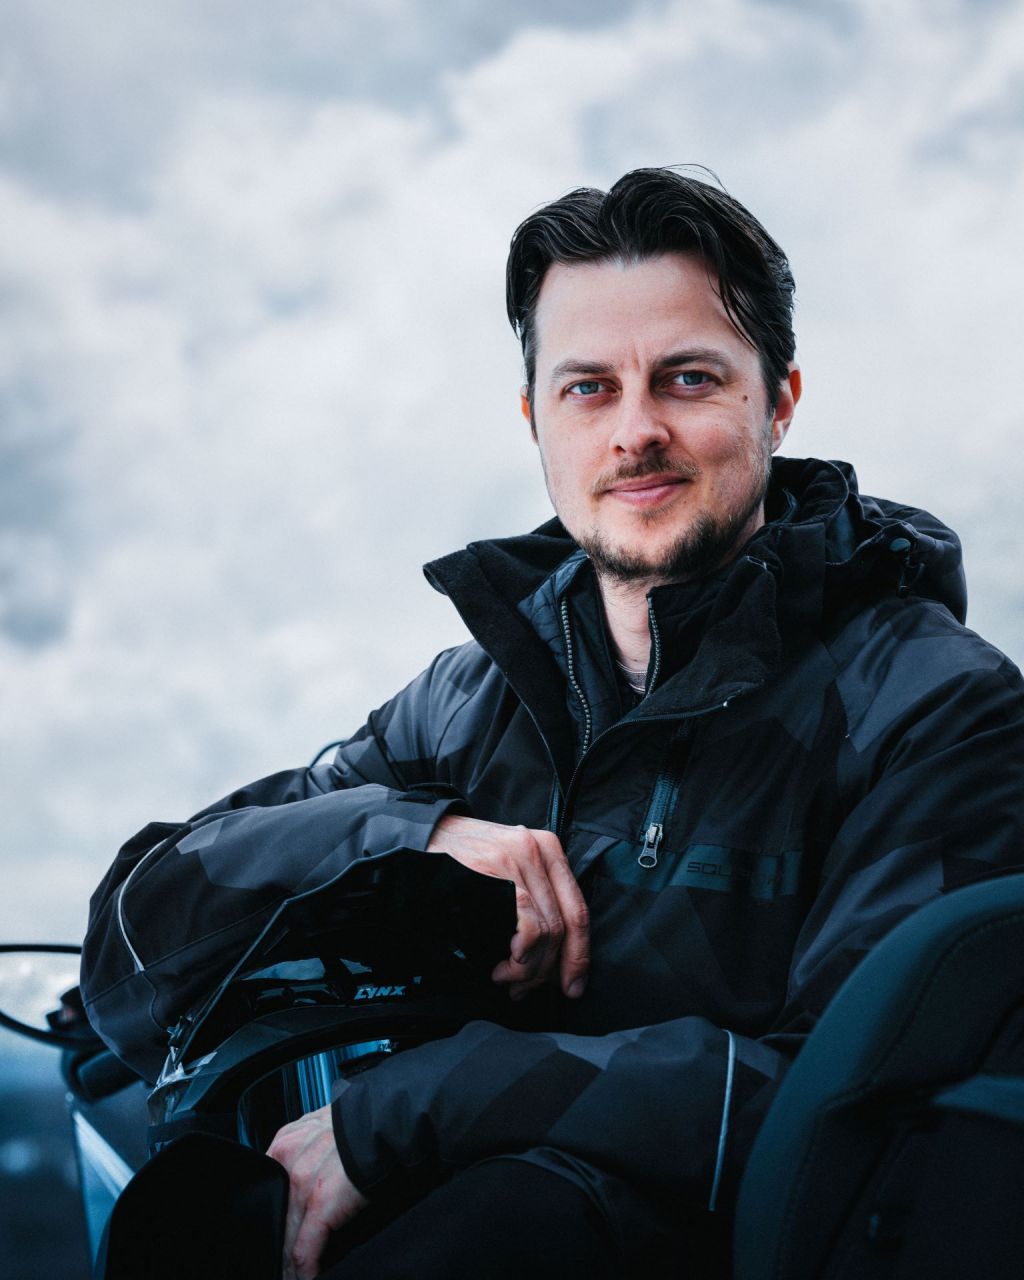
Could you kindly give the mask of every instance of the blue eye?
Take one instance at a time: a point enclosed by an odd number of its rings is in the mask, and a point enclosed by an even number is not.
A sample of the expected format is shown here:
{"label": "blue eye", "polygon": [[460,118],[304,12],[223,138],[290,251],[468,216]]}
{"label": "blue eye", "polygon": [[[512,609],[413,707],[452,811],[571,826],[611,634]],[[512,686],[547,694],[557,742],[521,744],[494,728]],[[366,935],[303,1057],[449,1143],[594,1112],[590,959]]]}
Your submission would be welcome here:
{"label": "blue eye", "polygon": [[685,386],[694,387],[702,385],[709,380],[709,375],[701,371],[696,371],[689,370],[682,371],[674,375],[675,380]]}
{"label": "blue eye", "polygon": [[588,380],[575,383],[568,389],[573,394],[585,397],[592,396],[599,393],[604,385],[600,382],[595,380]]}

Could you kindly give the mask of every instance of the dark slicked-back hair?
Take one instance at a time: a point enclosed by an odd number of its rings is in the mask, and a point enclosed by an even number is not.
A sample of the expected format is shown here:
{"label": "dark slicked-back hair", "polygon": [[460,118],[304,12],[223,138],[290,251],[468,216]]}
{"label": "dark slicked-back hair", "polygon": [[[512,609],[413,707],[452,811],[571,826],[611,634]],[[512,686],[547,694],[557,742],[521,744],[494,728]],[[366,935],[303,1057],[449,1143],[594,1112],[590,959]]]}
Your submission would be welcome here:
{"label": "dark slicked-back hair", "polygon": [[531,410],[533,405],[536,362],[536,305],[544,278],[551,265],[612,260],[635,263],[669,252],[692,252],[701,255],[708,265],[727,314],[741,335],[758,351],[770,408],[775,409],[779,386],[796,351],[792,322],[794,281],[785,253],[743,205],[714,185],[667,168],[647,168],[627,173],[606,193],[594,188],[578,188],[530,215],[515,231],[507,264],[506,289],[508,316],[522,344]]}

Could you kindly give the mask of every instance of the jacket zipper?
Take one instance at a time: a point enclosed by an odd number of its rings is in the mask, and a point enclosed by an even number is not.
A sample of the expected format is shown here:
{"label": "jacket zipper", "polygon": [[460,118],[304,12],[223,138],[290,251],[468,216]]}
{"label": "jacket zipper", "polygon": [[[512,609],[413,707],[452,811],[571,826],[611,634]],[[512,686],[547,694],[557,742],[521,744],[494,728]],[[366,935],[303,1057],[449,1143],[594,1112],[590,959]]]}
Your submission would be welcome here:
{"label": "jacket zipper", "polygon": [[[667,777],[660,774],[655,786],[655,793],[644,829],[644,844],[639,860],[641,866],[652,867],[657,866],[657,851],[663,835],[663,819],[672,798],[674,788]],[[583,709],[585,722],[583,743],[579,763],[573,777],[573,781],[588,750],[592,731],[592,714],[581,686],[576,677],[574,656],[567,598],[563,597],[560,603],[560,614],[566,650],[569,681]],[[652,655],[644,694],[645,698],[656,685],[660,674],[662,651],[660,634],[651,597],[646,600],[652,644]],[[559,811],[558,788],[556,783],[549,808],[549,828],[557,832],[560,828],[562,815]]]}
{"label": "jacket zipper", "polygon": [[554,832],[558,831],[560,820],[560,784],[556,773],[553,778],[546,825],[548,830]]}
{"label": "jacket zipper", "polygon": [[650,631],[652,639],[653,656],[644,693],[645,698],[655,687],[660,673],[662,651],[661,647],[660,632],[658,627],[651,597],[647,595],[647,607]]}
{"label": "jacket zipper", "polygon": [[[554,784],[548,812],[548,828],[562,840],[567,817],[589,746],[594,745],[623,726],[622,721],[612,724],[590,744],[590,735],[593,724],[588,703],[577,680],[572,651],[572,637],[568,620],[568,600],[563,596],[561,604],[562,632],[566,645],[570,683],[584,709],[584,745],[563,796],[554,757],[542,732],[540,736],[547,750],[554,777]],[[640,851],[640,859],[646,854],[651,861],[641,861],[641,867],[658,867],[658,847],[662,841],[664,810],[660,816],[651,813],[658,798],[658,786],[655,782],[655,792],[644,828],[644,847]],[[648,595],[648,617],[652,639],[654,661],[650,666],[644,697],[657,685],[662,665],[662,641],[652,600]],[[760,688],[740,690],[718,703],[685,712],[675,712],[657,716],[644,717],[644,723],[651,724],[657,721],[684,721],[725,709],[736,698]],[[670,784],[666,804],[671,800],[673,788]]]}
{"label": "jacket zipper", "polygon": [[590,744],[590,738],[592,730],[592,715],[581,686],[576,678],[574,656],[568,612],[568,600],[563,596],[560,607],[560,613],[566,650],[569,681],[581,704],[584,715],[584,733],[580,759],[585,755]]}
{"label": "jacket zipper", "polygon": [[651,822],[644,834],[644,844],[637,860],[640,866],[646,868],[655,868],[658,862],[657,854],[658,848],[663,837],[663,827],[661,823]]}
{"label": "jacket zipper", "polygon": [[[610,726],[597,737],[592,745],[591,750],[611,734],[638,723],[648,724],[669,721],[691,720],[726,708],[733,700],[747,691],[743,690],[719,702],[694,710],[657,715],[646,717],[641,721],[626,723],[620,721]],[[561,839],[566,817],[570,809],[576,784],[580,776],[584,762],[582,757],[574,771],[565,792],[565,797],[558,820],[558,826],[552,828]]]}
{"label": "jacket zipper", "polygon": [[[663,822],[672,793],[673,788],[664,774],[659,774],[655,784],[655,790],[642,833],[643,845],[637,861],[642,868],[657,867],[659,846],[663,837]],[[661,657],[660,631],[658,627],[651,597],[647,595],[647,607],[653,654],[645,690],[645,697],[655,686],[660,673]]]}
{"label": "jacket zipper", "polygon": [[663,838],[664,822],[678,794],[680,783],[677,755],[680,741],[683,735],[685,721],[677,728],[670,742],[664,767],[657,776],[652,797],[641,833],[643,845],[637,859],[639,865],[647,870],[658,866],[658,850]]}
{"label": "jacket zipper", "polygon": [[[592,714],[582,688],[576,676],[573,646],[567,598],[563,597],[560,603],[560,615],[566,650],[569,682],[580,702],[584,715],[584,735],[580,757],[586,754],[589,746],[592,729]],[[647,605],[649,625],[652,638],[653,660],[650,665],[644,695],[645,697],[656,686],[660,673],[662,652],[660,634],[650,596],[647,596]]]}

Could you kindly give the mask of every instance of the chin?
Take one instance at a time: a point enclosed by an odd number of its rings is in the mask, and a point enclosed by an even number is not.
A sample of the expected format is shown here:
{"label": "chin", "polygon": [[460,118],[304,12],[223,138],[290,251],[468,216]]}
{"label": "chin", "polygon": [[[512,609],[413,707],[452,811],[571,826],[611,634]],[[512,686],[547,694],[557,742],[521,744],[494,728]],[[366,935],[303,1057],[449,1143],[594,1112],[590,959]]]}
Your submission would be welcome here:
{"label": "chin", "polygon": [[722,519],[704,512],[681,528],[673,529],[671,536],[660,537],[652,547],[652,539],[636,534],[629,538],[613,542],[603,531],[595,529],[576,539],[592,561],[598,573],[619,582],[659,581],[663,582],[680,581],[699,577],[711,572],[736,554],[747,522],[745,518]]}

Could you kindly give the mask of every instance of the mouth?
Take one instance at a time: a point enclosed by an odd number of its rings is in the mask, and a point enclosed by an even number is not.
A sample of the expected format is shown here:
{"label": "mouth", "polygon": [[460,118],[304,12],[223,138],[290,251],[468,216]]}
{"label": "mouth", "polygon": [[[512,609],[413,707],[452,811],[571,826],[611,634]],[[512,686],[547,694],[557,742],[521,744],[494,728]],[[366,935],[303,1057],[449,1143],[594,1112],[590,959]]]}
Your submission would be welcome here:
{"label": "mouth", "polygon": [[682,487],[690,483],[690,478],[675,472],[668,472],[642,476],[619,481],[604,488],[603,493],[632,507],[644,508],[656,506],[668,499],[676,496]]}

